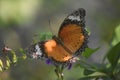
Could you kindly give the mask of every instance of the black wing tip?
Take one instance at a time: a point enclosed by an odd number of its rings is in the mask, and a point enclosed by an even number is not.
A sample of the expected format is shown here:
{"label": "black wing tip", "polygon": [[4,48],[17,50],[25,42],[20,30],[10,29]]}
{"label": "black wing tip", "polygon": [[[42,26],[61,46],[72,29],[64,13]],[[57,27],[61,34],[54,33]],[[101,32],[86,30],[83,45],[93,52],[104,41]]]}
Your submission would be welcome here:
{"label": "black wing tip", "polygon": [[82,17],[86,16],[86,12],[84,8],[80,8],[74,12],[73,13],[73,14],[80,15]]}

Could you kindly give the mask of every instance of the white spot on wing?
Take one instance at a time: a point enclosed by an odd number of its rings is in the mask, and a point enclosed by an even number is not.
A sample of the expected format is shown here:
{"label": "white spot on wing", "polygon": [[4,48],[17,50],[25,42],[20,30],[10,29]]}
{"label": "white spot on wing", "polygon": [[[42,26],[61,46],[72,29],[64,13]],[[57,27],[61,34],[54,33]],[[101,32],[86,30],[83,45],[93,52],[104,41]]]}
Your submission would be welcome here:
{"label": "white spot on wing", "polygon": [[73,20],[75,20],[80,21],[80,17],[78,16],[69,16],[68,19]]}
{"label": "white spot on wing", "polygon": [[41,57],[42,56],[42,52],[38,44],[36,44],[35,47],[35,52],[33,52],[32,57],[35,59],[37,59]]}
{"label": "white spot on wing", "polygon": [[35,47],[36,51],[36,55],[40,55],[41,57],[42,53],[42,52],[38,44],[36,44]]}

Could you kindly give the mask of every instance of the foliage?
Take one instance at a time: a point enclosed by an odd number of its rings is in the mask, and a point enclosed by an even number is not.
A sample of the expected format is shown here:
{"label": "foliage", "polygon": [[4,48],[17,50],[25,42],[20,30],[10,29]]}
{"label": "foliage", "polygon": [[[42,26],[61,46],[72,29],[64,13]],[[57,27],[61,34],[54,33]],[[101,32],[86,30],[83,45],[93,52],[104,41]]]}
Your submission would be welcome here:
{"label": "foliage", "polygon": [[117,44],[119,41],[120,43],[120,37],[119,32],[120,34],[120,25],[118,25],[115,30],[115,32],[113,36],[113,38],[111,44],[113,46]]}
{"label": "foliage", "polygon": [[[14,65],[16,64],[21,60],[25,60],[27,58],[25,52],[24,54],[24,50],[22,48],[18,51],[20,52],[22,56],[17,56],[17,53],[13,50],[5,46],[3,49],[1,54],[0,54],[2,57],[0,59],[0,72],[4,72],[3,71],[8,69],[12,66],[16,66]],[[6,65],[3,64],[4,62],[5,64]],[[3,58],[5,59],[2,59]]]}
{"label": "foliage", "polygon": [[[103,61],[104,62],[100,64],[96,63],[98,64],[91,64],[86,61],[82,60],[79,61],[79,64],[76,65],[82,68],[84,68],[84,72],[82,73],[84,73],[84,77],[83,77],[78,80],[91,80],[89,79],[96,80],[102,80],[100,79],[105,80],[120,80],[120,75],[119,77],[120,73],[120,37],[119,35],[120,31],[120,27],[119,25],[116,29],[114,35],[115,33],[115,35],[111,42],[112,45],[108,52],[107,52],[105,57]],[[98,48],[91,50],[93,49],[88,48],[83,54],[83,56],[87,57],[87,58],[94,52],[98,50]]]}
{"label": "foliage", "polygon": [[[100,80],[98,79],[107,80],[119,80],[120,79],[119,74],[120,76],[120,67],[119,69],[120,65],[120,41],[119,43],[110,49],[106,55],[105,59],[109,60],[107,61],[109,62],[104,61],[104,62],[100,64],[96,63],[98,64],[91,64],[86,61],[82,60],[79,61],[79,65],[78,63],[77,66],[84,68],[84,74],[85,76],[84,77],[79,79],[80,80],[91,80],[89,79],[96,80]],[[84,53],[84,54],[89,55],[88,53]]]}
{"label": "foliage", "polygon": [[2,26],[0,26],[0,28],[4,26],[5,25],[9,25],[13,23],[19,24],[29,21],[31,17],[32,18],[34,16],[36,9],[38,6],[38,4],[40,8],[41,7],[42,1],[34,0],[27,1],[23,0],[0,0],[0,25],[4,25]]}

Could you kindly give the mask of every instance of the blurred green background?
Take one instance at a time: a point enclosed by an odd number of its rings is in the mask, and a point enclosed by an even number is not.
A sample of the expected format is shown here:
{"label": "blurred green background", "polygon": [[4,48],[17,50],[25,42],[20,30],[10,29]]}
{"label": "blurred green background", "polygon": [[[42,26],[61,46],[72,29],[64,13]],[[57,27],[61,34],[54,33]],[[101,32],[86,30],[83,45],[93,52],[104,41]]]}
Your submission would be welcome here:
{"label": "blurred green background", "polygon": [[[109,43],[113,37],[115,28],[119,25],[120,25],[120,0],[0,0],[0,48],[1,50],[4,45],[6,45],[15,50],[17,50],[22,47],[23,48],[25,48],[31,44],[33,39],[34,35],[37,34],[45,32],[51,32],[56,35],[57,35],[58,30],[62,22],[67,15],[73,11],[79,8],[84,8],[86,11],[86,24],[87,28],[91,31],[91,34],[89,40],[89,47],[94,48],[100,47],[100,49],[98,52],[91,56],[90,61],[93,62],[98,62],[100,63],[103,57],[105,52],[109,49]],[[21,62],[17,65],[12,67],[8,70],[2,73],[0,73],[1,80],[56,80],[56,76],[54,72],[54,67],[51,65],[46,65],[44,61],[36,60],[27,60],[23,62]],[[64,72],[65,76],[65,80],[75,80],[81,77],[82,75],[82,69],[76,68],[73,67],[71,70],[65,70]],[[50,20],[50,25],[49,23]]]}

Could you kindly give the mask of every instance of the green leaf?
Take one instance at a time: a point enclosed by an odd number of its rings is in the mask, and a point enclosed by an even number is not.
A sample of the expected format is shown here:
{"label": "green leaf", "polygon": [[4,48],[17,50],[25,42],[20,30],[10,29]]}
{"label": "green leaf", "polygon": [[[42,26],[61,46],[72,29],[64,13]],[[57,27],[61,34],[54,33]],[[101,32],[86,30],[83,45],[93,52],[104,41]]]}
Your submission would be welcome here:
{"label": "green leaf", "polygon": [[[96,64],[91,64],[88,62],[81,60],[78,62],[80,63],[75,66],[77,67],[81,67],[85,69],[84,71],[84,75],[88,75],[92,74],[96,72],[98,72],[102,74],[108,74],[109,73],[109,69],[107,69],[105,64],[101,64],[95,63]],[[96,75],[95,74],[95,76],[96,76]]]}
{"label": "green leaf", "polygon": [[77,80],[102,80],[100,79],[105,80],[110,80],[108,79],[102,79],[101,76],[85,76],[87,77],[83,77]]}
{"label": "green leaf", "polygon": [[43,41],[49,39],[53,38],[52,37],[52,33],[51,32],[47,32],[45,33],[40,33],[40,40]]}
{"label": "green leaf", "polygon": [[90,48],[86,48],[84,52],[83,51],[82,56],[86,57],[86,58],[90,57],[93,53],[97,51],[99,48],[94,49]]}
{"label": "green leaf", "polygon": [[0,60],[0,66],[3,67],[3,63],[1,59]]}
{"label": "green leaf", "polygon": [[100,76],[89,76],[83,77],[77,80],[114,80],[109,77],[107,76],[102,76],[98,75]]}
{"label": "green leaf", "polygon": [[2,66],[0,66],[0,72],[4,71],[3,70]]}
{"label": "green leaf", "polygon": [[12,58],[12,63],[16,63],[17,61],[17,57],[15,51],[11,50]]}
{"label": "green leaf", "polygon": [[5,67],[10,67],[11,60],[10,62],[10,60],[7,56],[6,60],[6,64],[7,66]]}
{"label": "green leaf", "polygon": [[77,80],[93,80],[97,77],[95,76],[85,76],[87,77],[83,77]]}
{"label": "green leaf", "polygon": [[120,43],[120,24],[115,30],[114,36],[112,42],[111,43],[113,46],[117,44],[119,41]]}
{"label": "green leaf", "polygon": [[91,31],[87,25],[86,28],[85,28],[88,33],[89,36],[91,33]]}
{"label": "green leaf", "polygon": [[107,58],[111,65],[113,69],[114,69],[114,68],[117,64],[119,60],[120,56],[120,41],[119,43],[110,49],[107,54]]}
{"label": "green leaf", "polygon": [[[87,76],[85,75],[90,76],[99,76],[97,77],[103,76],[107,76],[112,73],[111,72],[107,67],[106,69],[105,64],[92,64],[91,68],[86,68],[84,71],[84,75]],[[92,68],[92,66],[93,66],[93,67]],[[104,79],[103,78],[103,80],[104,80]],[[105,78],[105,80],[106,80],[106,79]],[[108,78],[108,80],[109,80],[109,79]]]}
{"label": "green leaf", "polygon": [[0,60],[0,72],[4,71],[3,70],[3,63],[1,59]]}
{"label": "green leaf", "polygon": [[84,71],[84,75],[89,75],[95,72],[96,71],[85,69]]}
{"label": "green leaf", "polygon": [[52,37],[53,36],[51,32],[47,32],[46,35],[46,39],[51,39]]}
{"label": "green leaf", "polygon": [[88,62],[83,60],[79,60],[79,64],[76,65],[76,67],[80,67],[91,71],[96,71],[97,67],[96,65],[91,64]]}
{"label": "green leaf", "polygon": [[20,48],[20,51],[22,55],[22,59],[26,59],[27,57],[28,56],[24,53],[26,53],[24,49]]}

